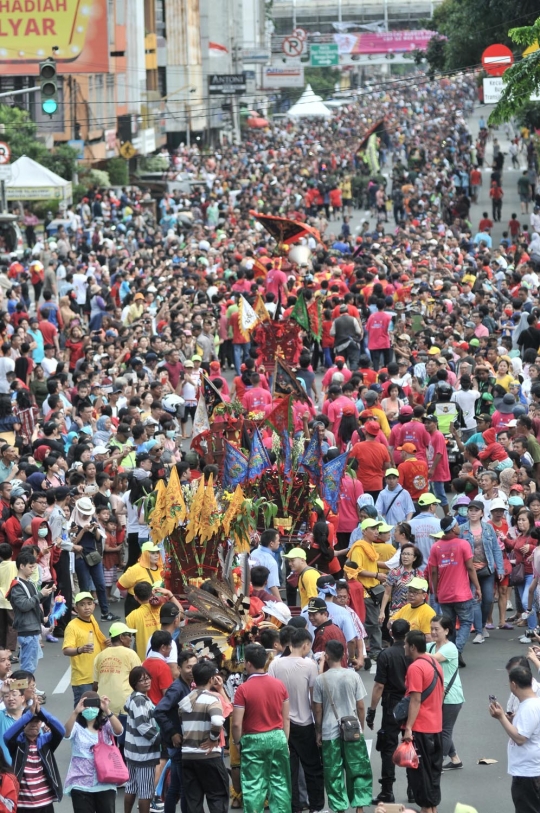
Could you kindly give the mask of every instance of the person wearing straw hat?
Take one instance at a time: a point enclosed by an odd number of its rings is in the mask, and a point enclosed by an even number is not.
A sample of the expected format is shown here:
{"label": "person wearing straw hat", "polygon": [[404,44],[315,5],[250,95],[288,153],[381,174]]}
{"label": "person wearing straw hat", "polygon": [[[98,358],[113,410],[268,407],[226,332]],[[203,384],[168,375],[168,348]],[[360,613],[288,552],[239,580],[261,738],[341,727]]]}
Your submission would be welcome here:
{"label": "person wearing straw hat", "polygon": [[101,621],[115,621],[120,620],[119,616],[113,615],[109,610],[104,578],[103,568],[100,549],[103,545],[103,539],[95,518],[95,507],[90,497],[82,497],[76,502],[71,518],[71,540],[73,544],[82,546],[82,552],[76,556],[75,567],[81,591],[89,591],[93,581],[101,611]]}

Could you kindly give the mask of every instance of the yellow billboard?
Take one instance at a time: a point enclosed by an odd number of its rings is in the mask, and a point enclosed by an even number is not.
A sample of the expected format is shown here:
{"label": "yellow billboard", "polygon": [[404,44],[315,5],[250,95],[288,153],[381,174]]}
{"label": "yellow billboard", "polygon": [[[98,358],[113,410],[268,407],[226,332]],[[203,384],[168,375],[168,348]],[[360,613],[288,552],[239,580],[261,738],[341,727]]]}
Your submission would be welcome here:
{"label": "yellow billboard", "polygon": [[0,68],[3,74],[33,75],[38,73],[38,63],[44,59],[53,56],[57,61],[60,75],[64,64],[67,73],[103,73],[109,70],[107,0],[0,0]]}

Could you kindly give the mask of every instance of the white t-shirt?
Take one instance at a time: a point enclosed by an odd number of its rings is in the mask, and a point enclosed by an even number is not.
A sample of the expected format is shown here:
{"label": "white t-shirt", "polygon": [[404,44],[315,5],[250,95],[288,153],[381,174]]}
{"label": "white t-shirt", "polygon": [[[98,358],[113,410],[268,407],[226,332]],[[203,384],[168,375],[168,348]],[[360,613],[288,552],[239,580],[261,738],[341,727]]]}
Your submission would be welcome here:
{"label": "white t-shirt", "polygon": [[520,703],[516,714],[513,723],[521,735],[527,738],[527,742],[520,746],[510,739],[508,743],[508,773],[513,776],[534,777],[540,777],[540,698],[529,698]]}
{"label": "white t-shirt", "polygon": [[13,372],[15,368],[15,363],[13,359],[8,356],[0,357],[0,392],[5,393],[10,393],[10,386],[6,376],[9,372]]}
{"label": "white t-shirt", "polygon": [[78,304],[84,305],[86,302],[86,293],[88,285],[88,281],[86,275],[81,273],[75,273],[73,277],[72,283],[75,289],[76,293],[76,300]]}
{"label": "white t-shirt", "polygon": [[40,363],[43,369],[45,374],[45,379],[55,374],[58,364],[58,360],[55,358],[50,358],[44,357]]}
{"label": "white t-shirt", "polygon": [[[176,641],[173,640],[170,655],[165,659],[168,664],[177,664],[178,657],[178,653]],[[149,639],[146,652],[146,657],[154,657],[159,653],[152,654],[150,639]]]}
{"label": "white t-shirt", "polygon": [[474,412],[476,400],[481,396],[478,390],[460,390],[453,393],[451,400],[461,407],[463,414],[466,429],[476,429],[476,421]]}

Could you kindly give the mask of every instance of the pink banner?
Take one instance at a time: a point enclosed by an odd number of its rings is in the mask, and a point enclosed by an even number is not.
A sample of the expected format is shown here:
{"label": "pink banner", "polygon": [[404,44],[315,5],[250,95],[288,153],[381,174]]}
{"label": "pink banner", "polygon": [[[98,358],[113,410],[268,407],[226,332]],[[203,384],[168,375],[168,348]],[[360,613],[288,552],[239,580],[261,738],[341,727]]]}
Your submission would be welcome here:
{"label": "pink banner", "polygon": [[410,52],[416,50],[425,50],[430,40],[437,32],[429,30],[405,30],[376,33],[369,32],[357,34],[334,34],[334,41],[339,45],[339,54],[378,54]]}

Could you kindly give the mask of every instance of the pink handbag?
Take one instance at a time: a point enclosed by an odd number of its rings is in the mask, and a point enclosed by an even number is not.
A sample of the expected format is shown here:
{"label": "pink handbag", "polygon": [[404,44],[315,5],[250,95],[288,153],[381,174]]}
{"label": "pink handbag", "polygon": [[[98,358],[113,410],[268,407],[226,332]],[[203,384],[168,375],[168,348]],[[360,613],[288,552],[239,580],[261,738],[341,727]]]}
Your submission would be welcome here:
{"label": "pink handbag", "polygon": [[121,785],[128,781],[129,777],[128,769],[123,760],[120,752],[118,748],[115,744],[108,745],[104,740],[102,731],[98,730],[98,744],[93,749],[97,778],[100,783],[105,784]]}

